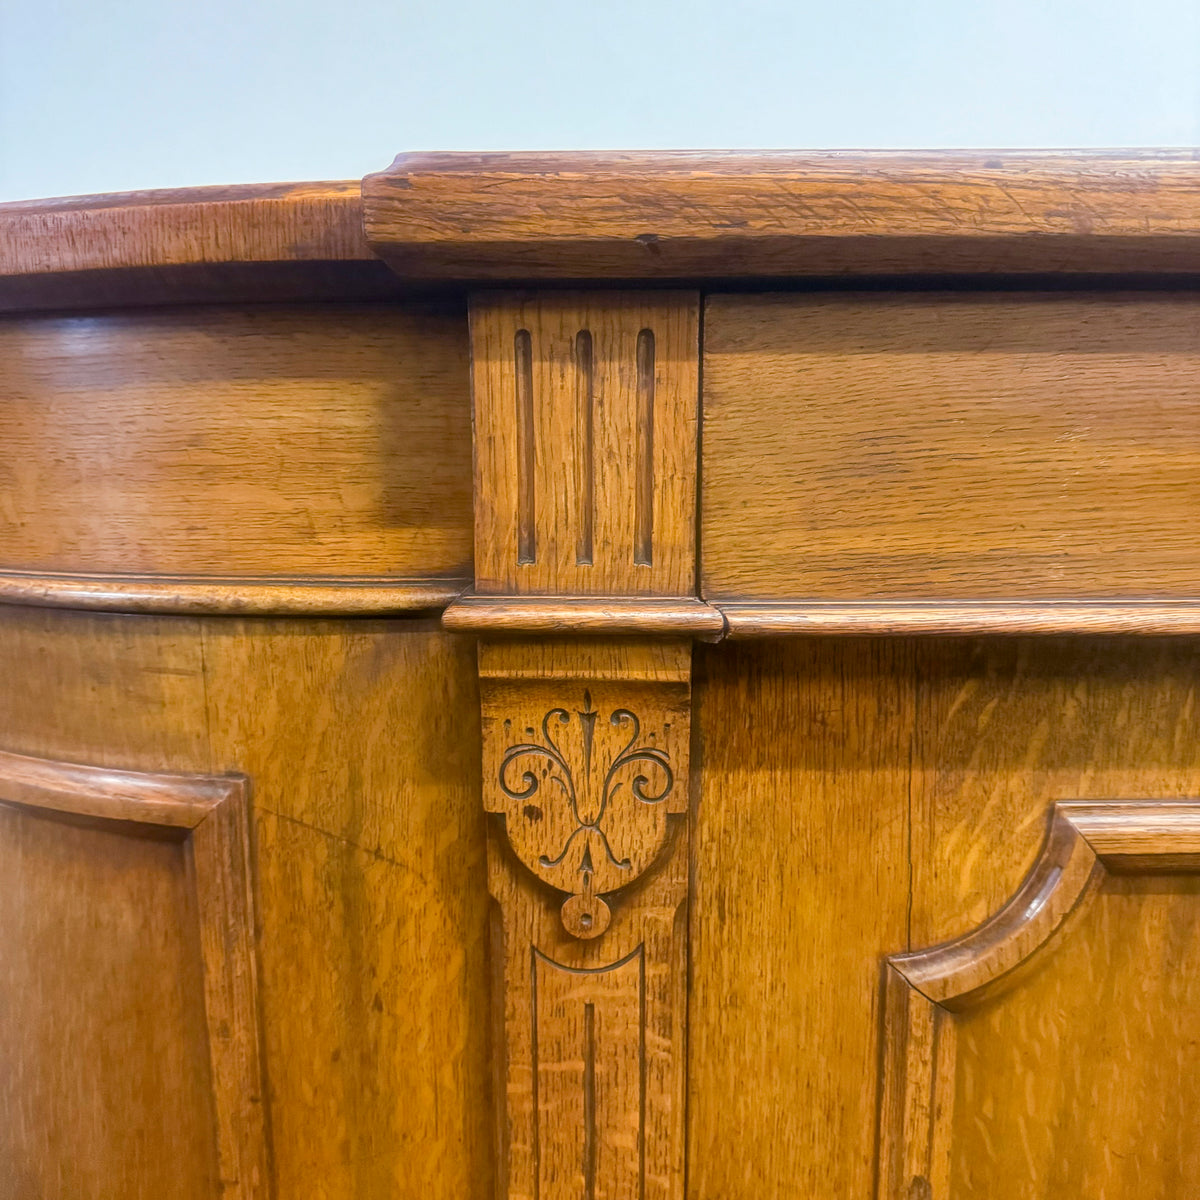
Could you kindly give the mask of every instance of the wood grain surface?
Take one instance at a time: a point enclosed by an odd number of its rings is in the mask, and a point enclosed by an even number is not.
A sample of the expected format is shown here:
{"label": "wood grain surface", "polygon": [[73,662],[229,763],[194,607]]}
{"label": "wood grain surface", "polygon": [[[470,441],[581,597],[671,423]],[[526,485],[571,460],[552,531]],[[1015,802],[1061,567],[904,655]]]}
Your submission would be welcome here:
{"label": "wood grain surface", "polygon": [[201,970],[195,942],[197,914],[194,894],[187,883],[184,848],[180,842],[133,837],[122,831],[69,825],[26,810],[0,806],[0,919],[3,923],[0,976],[5,1001],[0,1007],[0,1104],[5,1114],[0,1133],[5,1194],[13,1200],[98,1200],[115,1192],[132,1200],[209,1200],[218,1194]]}
{"label": "wood grain surface", "polygon": [[[192,893],[195,923],[184,930],[186,942],[199,941],[209,1083],[216,1154],[216,1183],[221,1194],[243,1200],[262,1200],[270,1188],[265,1128],[246,782],[242,777],[133,772],[0,752],[0,805],[10,805],[65,822],[79,822],[142,837],[174,838],[184,843],[182,869]],[[87,1168],[67,1150],[57,1176]],[[12,1157],[26,1163],[30,1155],[22,1147]],[[18,1091],[11,1099],[20,1109],[24,1097]],[[19,973],[9,980],[10,989],[21,985]],[[48,995],[44,1003],[62,1002],[63,996]],[[106,903],[103,891],[93,902]]]}
{"label": "wood grain surface", "polygon": [[0,322],[0,436],[6,449],[0,472],[0,565],[26,572],[216,576],[215,583],[241,574],[260,585],[264,576],[320,583],[320,577],[469,578],[471,555],[469,390],[464,310],[453,301],[434,304],[231,308],[20,318]]}
{"label": "wood grain surface", "polygon": [[487,884],[483,816],[479,803],[478,704],[471,642],[442,635],[427,622],[222,620],[205,624],[209,727],[215,763],[244,771],[254,782],[263,1015],[278,1193],[281,1200],[350,1200],[397,1195],[459,1200],[493,1196],[492,1118],[487,959]]}
{"label": "wood grain surface", "polygon": [[913,888],[910,942],[897,950],[935,945],[981,924],[1017,891],[1041,844],[1050,807],[1056,800],[1168,800],[1200,795],[1200,729],[1195,704],[1200,645],[1195,639],[1016,638],[936,640],[918,643],[921,723],[914,755],[921,769],[913,779]]}
{"label": "wood grain surface", "polygon": [[480,641],[479,663],[483,737],[483,806],[489,813],[489,887],[494,897],[493,972],[497,1062],[499,1194],[512,1200],[683,1200],[686,965],[691,650],[688,641],[603,640],[589,643],[559,638],[540,641]]}
{"label": "wood grain surface", "polygon": [[1193,293],[772,295],[711,296],[706,307],[704,377],[703,595],[708,600],[1095,600],[1192,599],[1200,595],[1200,573],[1188,530],[1198,504],[1200,420],[1192,383],[1200,360],[1200,305]]}
{"label": "wood grain surface", "polygon": [[724,618],[726,632],[730,638],[813,635],[887,636],[1088,635],[1194,635],[1200,632],[1200,600],[1066,601],[1049,598],[1005,601],[833,601],[719,602],[710,607]]}
{"label": "wood grain surface", "polygon": [[479,293],[471,299],[471,345],[475,422],[475,590],[492,594],[693,596],[695,584],[695,520],[698,419],[699,300],[695,293]]}
{"label": "wood grain surface", "polygon": [[808,1199],[813,1196],[868,1197],[873,1186],[881,960],[905,939],[909,878],[907,851],[911,748],[915,716],[912,645],[904,640],[812,639],[723,645],[700,652],[697,685],[699,792],[693,822],[688,1091],[688,1195],[695,1200]]}
{"label": "wood grain surface", "polygon": [[[267,577],[146,574],[130,575],[0,570],[0,603],[84,610],[159,614],[318,615],[361,615],[382,616],[437,611],[458,599],[466,581],[455,577],[409,578],[382,576]],[[697,608],[711,615],[713,611],[697,603]]]}
{"label": "wood grain surface", "polygon": [[[349,1200],[407,1192],[435,1198],[491,1197],[493,1169],[489,1050],[486,857],[479,799],[478,714],[473,647],[422,622],[356,622],[115,616],[11,607],[0,610],[0,666],[26,685],[5,690],[0,706],[5,749],[143,771],[245,772],[251,783],[267,1097],[277,1200]],[[22,1035],[6,1041],[4,1083],[42,1115],[7,1129],[3,1163],[21,1164],[31,1181],[19,1200],[108,1200],[114,1180],[132,1197],[212,1197],[216,1172],[211,1139],[196,897],[178,846],[62,825],[35,841],[31,816],[1,841],[14,870],[0,881],[0,905],[14,914],[0,939],[0,972],[6,980],[0,1025],[11,1015]],[[91,1162],[85,1174],[57,1176],[62,1144],[38,1139],[75,1136]],[[114,933],[64,958],[101,918]],[[95,1067],[81,1074],[76,1051]]]}
{"label": "wood grain surface", "polygon": [[[1192,153],[407,156],[363,186],[309,184],[0,206],[0,623],[0,1194],[7,1200],[376,1200],[969,1200],[1185,1200],[1199,1175],[1200,831],[1200,564],[1191,541],[1199,499],[1200,157]],[[238,777],[214,803],[177,780]]]}
{"label": "wood grain surface", "polygon": [[1191,1014],[1200,996],[1200,951],[1196,935],[1200,888],[1194,875],[1167,884],[1124,878],[1109,879],[1098,899],[1082,908],[1075,925],[1038,973],[1009,998],[967,1013],[957,1029],[956,1106],[952,1125],[949,1196],[1000,1193],[1022,1200],[1067,1194],[1124,1197],[1188,1195],[1199,1172],[1197,1119],[1197,1051]]}
{"label": "wood grain surface", "polygon": [[[219,1185],[197,900],[182,841],[144,836],[153,828],[109,822],[77,824],[28,809],[0,805],[0,1059],[1,1157],[5,1187],[14,1200],[102,1200],[116,1192],[133,1200],[210,1200]],[[207,772],[202,667],[194,623],[65,614],[10,608],[0,613],[0,669],[22,686],[0,689],[0,726],[6,751],[118,769]]]}
{"label": "wood grain surface", "polygon": [[[884,1143],[883,1196],[1056,1195],[1142,1196],[1128,1163],[1144,1152],[1152,1195],[1176,1196],[1190,1159],[1179,1147],[1191,1092],[1192,1050],[1181,1009],[1196,982],[1189,930],[1196,900],[1194,882],[1170,874],[1140,881],[1128,872],[1178,870],[1194,863],[1195,840],[1173,818],[1200,789],[1195,697],[1196,642],[1179,638],[811,639],[725,644],[703,650],[697,692],[699,792],[693,832],[689,1030],[689,1196],[870,1196],[875,1192],[876,1102],[890,1110],[877,1054],[898,1044],[908,1050],[909,1085],[931,1088],[938,1071],[952,1080],[932,1142],[900,1135],[898,1159]],[[949,1027],[907,983],[881,1011],[880,971],[887,955],[966,934],[1010,901],[1017,922],[1042,921],[1056,948],[1020,974],[1021,940],[999,947],[992,970],[1008,990],[977,1001]],[[1095,840],[1114,875],[1093,891],[1088,859],[1062,912],[1034,877],[1018,900],[1057,799]],[[888,1191],[894,1164],[927,1180],[932,1192]],[[1135,811],[1145,838],[1120,835],[1117,819]],[[979,991],[968,973],[985,960],[972,958],[955,990]],[[1065,888],[1061,862],[1043,882]],[[1135,1129],[1144,1127],[1147,1144],[1134,1152]],[[1105,1157],[1106,1144],[1133,1158]]]}
{"label": "wood grain surface", "polygon": [[[1048,945],[1019,972],[997,946],[1002,991],[987,991],[958,1017],[938,1019],[939,1037],[912,1061],[936,1059],[932,1134],[902,1139],[902,1146],[928,1145],[929,1198],[1005,1194],[1027,1200],[1068,1193],[1120,1197],[1185,1195],[1194,1138],[1194,1041],[1183,1018],[1198,980],[1193,931],[1198,893],[1194,876],[1141,877],[1123,872],[1176,870],[1192,864],[1193,840],[1168,820],[1200,792],[1195,700],[1196,642],[1192,639],[1017,639],[917,644],[918,724],[913,776],[911,946],[921,949],[967,933],[1017,894],[1023,876],[1035,862],[1053,801],[1066,799],[1111,871],[1088,882]],[[1029,930],[1059,908],[1050,893],[1066,886],[1066,875],[1051,871],[1035,903],[1030,892],[1022,911]],[[882,1196],[909,1196],[907,1177],[889,1170],[886,1140]],[[987,961],[966,956],[955,991],[980,985],[971,972]],[[925,993],[957,1007],[934,975]],[[930,963],[955,960],[951,947],[931,953]],[[889,1024],[888,1039],[904,1044],[904,1028]],[[911,1173],[915,1159],[890,1155]],[[1137,837],[1126,836],[1136,807]]]}
{"label": "wood grain surface", "polygon": [[693,280],[761,277],[978,273],[1136,272],[1193,273],[1200,267],[1200,207],[1195,196],[1200,165],[1193,151],[979,152],[690,152],[401,155],[389,169],[363,180],[365,226],[372,247],[402,275],[414,279],[510,280],[595,279]]}
{"label": "wood grain surface", "polygon": [[444,628],[467,633],[517,634],[632,635],[662,637],[691,635],[705,640],[720,638],[726,627],[720,611],[696,599],[673,598],[491,596],[470,594],[457,597],[441,616]]}
{"label": "wood grain surface", "polygon": [[343,181],[142,191],[0,204],[0,312],[45,308],[91,308],[213,300],[275,300],[383,295],[397,291],[396,280],[375,258],[365,241],[358,181]]}
{"label": "wood grain surface", "polygon": [[[975,930],[942,946],[890,957],[886,980],[885,1059],[881,1125],[880,1196],[902,1200],[920,1193],[936,1200],[952,1196],[1001,1193],[1033,1198],[1059,1194],[1178,1195],[1193,1174],[1195,1043],[1182,1016],[1197,985],[1195,908],[1200,892],[1200,799],[1181,801],[1070,801],[1055,803],[1047,839],[1028,877],[1006,906]],[[1035,1003],[1033,1024],[1022,1006]]]}

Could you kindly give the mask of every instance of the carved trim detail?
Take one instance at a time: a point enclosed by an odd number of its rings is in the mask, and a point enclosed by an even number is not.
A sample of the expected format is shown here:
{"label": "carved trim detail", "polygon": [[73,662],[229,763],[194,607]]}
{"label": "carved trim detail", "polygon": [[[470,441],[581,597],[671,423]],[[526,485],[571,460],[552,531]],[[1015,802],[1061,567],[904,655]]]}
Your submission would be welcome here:
{"label": "carved trim detail", "polygon": [[939,946],[889,957],[886,963],[884,1073],[881,1092],[879,1200],[907,1200],[917,1194],[930,1200],[947,1200],[954,1101],[956,1014],[1018,984],[1037,955],[1047,952],[1077,910],[1092,896],[1106,872],[1136,874],[1200,872],[1200,800],[1164,801],[1060,802],[1053,806],[1047,838],[1026,879],[1007,904],[975,930]]}
{"label": "carved trim detail", "polygon": [[[646,1159],[645,1130],[647,1087],[646,1027],[646,954],[642,943],[616,961],[599,966],[581,967],[562,964],[531,945],[531,1029],[532,1061],[537,1065],[541,1019],[546,1008],[547,1023],[556,1034],[569,1014],[583,1017],[577,1024],[581,1037],[578,1049],[580,1097],[577,1101],[582,1118],[581,1174],[584,1200],[595,1200],[597,1194],[597,1167],[604,1126],[617,1126],[635,1134],[626,1140],[627,1172],[639,1181],[639,1187],[644,1190]],[[636,1087],[615,1095],[597,1097],[597,1027],[602,1038],[605,1026],[614,1015],[620,1021],[622,1007],[632,1007],[637,1013]],[[541,1084],[536,1067],[533,1076],[534,1160],[541,1166]],[[555,1094],[544,1098],[553,1108],[568,1098],[564,1094],[573,1084],[559,1072],[547,1082]],[[615,1102],[625,1101],[624,1111],[606,1112]],[[535,1178],[535,1198],[540,1192],[540,1168]],[[576,1028],[575,1021],[566,1026]]]}
{"label": "carved trim detail", "polygon": [[190,861],[198,909],[219,1174],[223,1195],[240,1200],[261,1200],[269,1194],[256,972],[246,780],[239,776],[182,775],[138,772],[36,758],[0,751],[0,803],[98,822],[131,822],[159,827],[185,844]]}
{"label": "carved trim detail", "polygon": [[699,297],[693,292],[478,293],[470,300],[476,459],[475,551],[476,588],[486,595],[692,597],[695,589],[695,522],[698,401]]}
{"label": "carved trim detail", "polygon": [[466,592],[443,612],[443,627],[457,632],[505,634],[569,634],[574,637],[625,635],[663,637],[693,636],[701,640],[719,640],[726,631],[721,611],[695,598],[548,596],[486,596]]}
{"label": "carved trim detail", "polygon": [[[676,785],[669,752],[656,744],[657,734],[651,730],[643,740],[641,719],[628,707],[614,707],[604,722],[586,687],[581,708],[552,707],[541,717],[541,740],[511,743],[503,753],[496,781],[507,803],[504,810],[508,830],[525,823],[525,836],[510,841],[526,866],[543,881],[568,895],[561,912],[564,927],[575,936],[589,938],[603,933],[611,921],[611,911],[601,896],[632,884],[660,853],[668,833],[666,821],[642,810],[664,805]],[[579,739],[574,756],[555,739],[554,725],[577,728]],[[566,807],[567,832],[561,819],[546,820],[546,806]],[[615,739],[605,739],[606,726],[616,731]],[[512,731],[512,720],[504,721],[506,734]],[[666,721],[663,732],[669,735],[670,721]],[[532,726],[524,733],[536,737]]]}
{"label": "carved trim detail", "polygon": [[647,1200],[682,1200],[686,992],[686,925],[691,648],[686,641],[619,640],[482,641],[478,650],[483,729],[483,795],[488,824],[489,887],[496,900],[494,954],[502,1103],[498,1143],[505,1174],[499,1192],[510,1200]]}

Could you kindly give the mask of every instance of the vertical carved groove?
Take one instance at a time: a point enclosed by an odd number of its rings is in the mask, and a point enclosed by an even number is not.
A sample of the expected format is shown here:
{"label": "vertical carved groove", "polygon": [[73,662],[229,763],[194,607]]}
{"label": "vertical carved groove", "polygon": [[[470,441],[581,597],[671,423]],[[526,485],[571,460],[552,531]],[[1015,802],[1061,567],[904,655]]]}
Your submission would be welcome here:
{"label": "vertical carved groove", "polygon": [[654,482],[653,457],[655,383],[655,338],[652,329],[643,329],[638,333],[636,350],[637,372],[637,470],[635,500],[635,533],[634,562],[638,565],[652,566],[653,534],[653,488]]}
{"label": "vertical carved groove", "polygon": [[584,1095],[583,1099],[584,1113],[584,1152],[583,1167],[585,1200],[595,1200],[597,1153],[596,1102],[595,1085],[595,1052],[594,1003],[588,1001],[584,1008],[584,1062],[583,1081]]}
{"label": "vertical carved groove", "polygon": [[594,500],[594,414],[593,345],[591,331],[579,330],[575,341],[577,435],[577,538],[576,561],[578,565],[591,565],[593,560]]}
{"label": "vertical carved groove", "polygon": [[516,332],[514,344],[517,410],[516,414],[518,469],[518,564],[531,564],[536,562],[535,494],[535,455],[533,377],[531,336],[528,330],[522,329]]}
{"label": "vertical carved groove", "polygon": [[639,973],[638,1076],[639,1098],[638,1139],[638,1168],[639,1200],[645,1200],[646,1184],[646,1120],[647,1074],[646,1040],[647,1020],[646,969],[645,944],[639,947],[638,969]]}
{"label": "vertical carved groove", "polygon": [[541,1155],[540,1126],[537,980],[538,951],[535,946],[530,944],[530,957],[531,1089],[531,1111],[533,1130],[532,1146],[533,1156],[533,1182],[534,1200],[540,1200]]}

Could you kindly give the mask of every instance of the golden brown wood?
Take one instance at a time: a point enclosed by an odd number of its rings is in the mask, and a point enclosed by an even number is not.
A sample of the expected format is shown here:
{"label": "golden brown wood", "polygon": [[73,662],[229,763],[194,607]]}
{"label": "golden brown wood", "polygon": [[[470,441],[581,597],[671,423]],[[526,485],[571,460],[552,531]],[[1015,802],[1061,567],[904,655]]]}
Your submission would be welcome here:
{"label": "golden brown wood", "polygon": [[[146,771],[244,772],[252,786],[264,1054],[277,1200],[316,1196],[339,1200],[414,1191],[437,1200],[490,1199],[493,1194],[486,943],[487,886],[483,818],[479,803],[478,706],[473,645],[441,634],[430,622],[164,618],[84,614],[9,606],[0,612],[0,667],[21,685],[0,690],[0,718],[6,748]],[[23,826],[0,836],[0,854],[23,853],[22,871],[0,870],[0,906],[36,914],[26,952],[14,940],[18,919],[0,921],[1,1025],[11,1012],[19,1033],[5,1044],[4,1111],[30,1112],[26,1142],[0,1142],[0,1165],[31,1174],[36,1189],[18,1200],[108,1200],[114,1189],[137,1200],[213,1200],[216,1193],[196,888],[188,884],[183,845],[54,823],[55,834],[30,842],[36,815],[22,809]],[[75,1143],[90,1172],[56,1180]],[[101,945],[89,932],[103,915]]]}
{"label": "golden brown wood", "polygon": [[563,597],[501,597],[468,595],[457,598],[441,616],[444,628],[467,633],[560,634],[636,634],[659,637],[684,634],[710,640],[722,635],[726,626],[720,611],[698,600],[685,598]]}
{"label": "golden brown wood", "polygon": [[[1186,1196],[1194,1142],[1195,1074],[1188,1017],[1200,974],[1192,942],[1199,891],[1194,876],[1137,877],[1128,871],[1194,869],[1194,839],[1178,822],[1196,809],[1180,801],[1200,789],[1194,692],[1196,640],[1049,639],[919,642],[916,683],[920,721],[913,749],[911,947],[952,945],[912,960],[962,964],[957,984],[970,992],[966,1006],[936,1017],[956,1047],[946,1070],[929,1068],[938,1087],[937,1165],[944,1187],[931,1177],[934,1196],[1005,1194],[1032,1200],[1055,1195]],[[1105,863],[1073,908],[1068,901],[1082,876],[1056,878],[1053,847],[1035,864],[1049,806],[1064,796],[1076,827],[1102,847]],[[892,1179],[890,1195],[908,1195],[895,1180],[924,1174],[917,1133],[897,1147],[895,1105],[884,1089],[884,1180]],[[972,927],[998,910],[1014,920],[1016,935],[995,945],[981,933],[994,984],[962,954]],[[1028,904],[1005,907],[1026,873],[1051,885],[1042,905]],[[1040,922],[1052,945],[1021,963],[1020,939]],[[1078,838],[1063,865],[1085,868],[1094,851]],[[911,1055],[896,1024],[888,1034],[891,1061]],[[930,1108],[916,1083],[911,1114]],[[1139,802],[1095,802],[1113,795],[1137,797]],[[1162,840],[1174,825],[1172,851]]]}
{"label": "golden brown wood", "polygon": [[1175,274],[1200,270],[1200,211],[1195,194],[1200,165],[1193,151],[941,152],[410,154],[362,181],[366,230],[374,250],[406,278],[463,280],[630,279],[661,280],[804,276],[1155,271]]}
{"label": "golden brown wood", "polygon": [[595,1197],[666,1200],[683,1196],[683,1111],[690,655],[688,643],[598,643],[594,646],[563,642],[480,644],[485,808],[494,815],[489,830],[489,880],[498,905],[496,984],[503,1011],[500,1072],[505,1098],[498,1141],[504,1172],[502,1194],[514,1199],[591,1200]]}
{"label": "golden brown wood", "polygon": [[[6,448],[0,509],[0,566],[30,574],[0,579],[0,597],[171,608],[338,606],[335,588],[354,576],[367,577],[345,587],[349,606],[419,607],[463,585],[470,574],[470,446],[465,314],[457,302],[379,306],[221,307],[83,316],[11,318],[0,324],[0,436]],[[131,578],[113,583],[91,576],[114,571]],[[406,580],[419,584],[417,593],[406,595]],[[237,577],[248,576],[243,598]],[[392,589],[381,598],[374,583]]]}
{"label": "golden brown wood", "polygon": [[903,949],[934,945],[958,937],[1004,906],[1031,870],[1044,835],[1047,813],[1056,801],[1120,797],[1166,801],[1200,794],[1200,725],[1195,706],[1195,676],[1200,664],[1200,643],[1194,638],[1129,639],[1070,638],[934,639],[917,642],[916,701],[923,715],[914,744],[911,935]]}
{"label": "golden brown wood", "polygon": [[1195,451],[1200,423],[1191,383],[1200,357],[1200,311],[1192,293],[932,294],[716,296],[706,309],[702,595],[713,601],[1093,601],[1190,600],[1200,596],[1200,572],[1187,529],[1200,501]]}
{"label": "golden brown wood", "polygon": [[896,635],[958,636],[967,635],[1194,635],[1200,632],[1200,603],[1194,600],[1100,601],[1069,602],[1048,599],[1017,601],[959,601],[785,602],[717,603],[712,606],[724,619],[729,638],[842,634],[877,636]]}
{"label": "golden brown wood", "polygon": [[698,298],[692,293],[601,293],[479,294],[471,305],[476,464],[475,569],[478,593],[691,597],[695,589],[695,494],[698,385]]}
{"label": "golden brown wood", "polygon": [[0,805],[0,984],[5,998],[0,1007],[0,1168],[6,1200],[99,1200],[115,1193],[137,1200],[213,1200],[218,1191],[201,965],[196,943],[195,891],[187,883],[182,842],[132,835],[105,823],[77,825],[16,806]]}
{"label": "golden brown wood", "polygon": [[244,771],[253,782],[260,918],[261,992],[278,1200],[419,1196],[431,1200],[490,1200],[494,1197],[487,943],[488,896],[484,820],[480,805],[478,698],[473,645],[423,622],[227,619],[201,621],[214,766]]}
{"label": "golden brown wood", "polygon": [[[689,633],[720,635],[724,620],[694,597],[699,327],[698,297],[690,293],[609,293],[476,294],[471,303],[474,408],[476,593],[446,610],[445,626],[484,634],[479,661],[483,732],[483,805],[489,813],[489,882],[498,907],[493,945],[500,1190],[510,1200],[682,1199],[684,1183],[684,1070],[690,657]],[[648,640],[583,642],[563,635],[639,634]],[[550,634],[548,641],[489,640],[503,634]]]}
{"label": "golden brown wood", "polygon": [[[0,1145],[0,1194],[22,1200],[205,1200],[254,1185],[278,1199],[737,1200],[1190,1197],[1200,1170],[1198,857],[1200,593],[1194,549],[1197,307],[1184,272],[1200,271],[1193,155],[803,156],[412,160],[367,188],[373,230],[396,267],[453,284],[421,299],[368,255],[352,188],[316,186],[1,208],[0,331],[0,779]],[[252,1073],[256,957],[268,1154],[263,1168]],[[246,778],[252,807],[198,795],[177,782]],[[619,277],[708,289],[702,374],[697,291],[599,289]],[[478,278],[524,288],[541,277],[571,281],[572,291],[464,292]],[[751,273],[795,278],[784,295],[753,294]]]}
{"label": "golden brown wood", "polygon": [[206,577],[202,576],[53,574],[0,570],[0,602],[70,609],[169,614],[319,615],[330,614],[379,616],[439,610],[458,598],[464,579],[410,579],[370,576],[307,578]]}
{"label": "golden brown wood", "polygon": [[[186,862],[198,917],[216,1155],[214,1184],[220,1194],[249,1200],[267,1195],[268,1182],[253,936],[253,919],[245,788],[241,779],[204,776],[153,775],[59,762],[0,752],[0,802],[47,813],[186,833]],[[87,1178],[88,1166],[64,1147],[59,1161],[44,1160],[41,1188],[70,1186],[68,1180]],[[21,1189],[32,1195],[39,1184],[31,1173],[33,1156],[14,1146],[14,1166],[27,1178]],[[8,1098],[15,1116],[30,1117],[19,1091]],[[22,1133],[39,1141],[45,1132],[35,1126]],[[145,1180],[127,1179],[126,1185],[140,1190]],[[52,994],[46,1001],[60,1005],[66,997]],[[92,901],[101,905],[111,898],[99,895]],[[10,1028],[4,1040],[10,1043],[17,1029]]]}
{"label": "golden brown wood", "polygon": [[905,937],[909,879],[907,819],[915,707],[912,642],[808,639],[704,648],[697,667],[698,791],[692,836],[691,963],[688,1020],[688,1195],[696,1200],[750,1200],[767,1195],[794,1200],[816,1196],[869,1197],[874,1181],[881,961]]}
{"label": "golden brown wood", "polygon": [[[995,1082],[983,1074],[975,1081],[967,1069],[958,1097],[953,1094],[958,1045],[974,1053],[981,1034],[968,1022],[962,1032],[954,1029],[953,1011],[975,1006],[999,987],[1015,987],[1022,973],[1096,888],[1105,867],[1137,872],[1173,872],[1200,868],[1200,801],[1139,803],[1067,802],[1056,805],[1046,845],[1024,884],[1008,905],[978,929],[941,947],[890,957],[887,979],[888,1013],[885,1078],[881,1132],[881,1196],[900,1198],[922,1195],[938,1200],[968,1186],[974,1192],[984,1179],[1003,1180],[1016,1196],[1052,1194],[1071,1178],[1091,1192],[1108,1172],[1085,1156],[1063,1162],[1065,1146],[1059,1138],[1054,1162],[1039,1161],[1028,1151],[1007,1163],[1006,1138],[985,1135],[987,1151],[971,1155],[954,1144],[957,1125],[998,1124],[995,1113],[977,1095]],[[1147,1025],[1154,1001],[1148,993],[1160,979],[1142,980],[1132,1015],[1114,1005],[1113,1018]],[[1161,1163],[1163,1182],[1183,1177],[1183,1160],[1168,1153]],[[1178,1068],[1196,1059],[1190,1043],[1176,1049]],[[1109,1088],[1108,1101],[1100,1120],[1122,1119]],[[1195,880],[1181,891],[1194,908]],[[1017,1115],[1017,1128],[1026,1128],[1027,1116]],[[1112,926],[1102,931],[1119,937],[1122,931]],[[1067,986],[1087,986],[1076,975]],[[1033,1135],[1044,1142],[1045,1126]],[[995,1067],[996,1054],[982,1060]]]}
{"label": "golden brown wood", "polygon": [[265,184],[124,193],[0,204],[0,311],[119,306],[221,299],[287,300],[300,297],[385,295],[396,291],[396,282],[376,261],[364,238],[358,181]]}

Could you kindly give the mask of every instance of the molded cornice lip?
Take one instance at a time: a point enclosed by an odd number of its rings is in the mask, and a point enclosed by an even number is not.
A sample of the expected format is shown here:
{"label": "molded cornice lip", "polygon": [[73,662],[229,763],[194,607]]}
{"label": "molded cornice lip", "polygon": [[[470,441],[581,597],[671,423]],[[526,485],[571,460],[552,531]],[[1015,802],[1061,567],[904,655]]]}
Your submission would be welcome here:
{"label": "molded cornice lip", "polygon": [[1200,156],[1189,150],[981,151],[878,151],[447,154],[400,155],[389,169],[363,179],[364,225],[371,248],[403,278],[434,281],[705,281],[868,276],[1191,274],[1200,269]]}
{"label": "molded cornice lip", "polygon": [[464,578],[405,579],[374,576],[283,577],[55,573],[0,570],[0,604],[130,613],[374,617],[442,614],[443,627],[454,632],[497,635],[564,634],[583,636],[676,636],[712,640],[791,636],[1200,635],[1200,599],[1169,600],[849,601],[706,601],[693,597],[519,596],[479,595],[468,591]]}
{"label": "molded cornice lip", "polygon": [[1021,600],[856,601],[836,602],[712,602],[725,617],[729,638],[808,635],[942,635],[1200,635],[1200,599],[1162,600]]}
{"label": "molded cornice lip", "polygon": [[314,578],[80,574],[66,574],[2,571],[0,575],[0,603],[103,611],[172,614],[379,616],[440,611],[464,589],[466,579],[404,579],[354,576]]}
{"label": "molded cornice lip", "polygon": [[481,634],[539,634],[685,636],[714,641],[724,633],[725,623],[720,611],[697,598],[512,596],[466,594],[454,602],[443,614],[443,626],[451,631]]}

